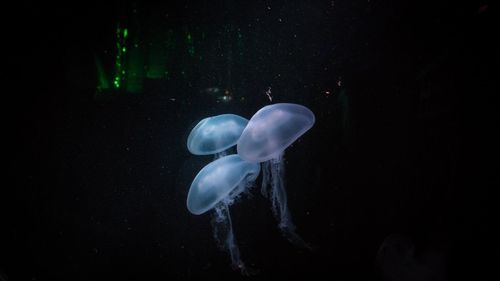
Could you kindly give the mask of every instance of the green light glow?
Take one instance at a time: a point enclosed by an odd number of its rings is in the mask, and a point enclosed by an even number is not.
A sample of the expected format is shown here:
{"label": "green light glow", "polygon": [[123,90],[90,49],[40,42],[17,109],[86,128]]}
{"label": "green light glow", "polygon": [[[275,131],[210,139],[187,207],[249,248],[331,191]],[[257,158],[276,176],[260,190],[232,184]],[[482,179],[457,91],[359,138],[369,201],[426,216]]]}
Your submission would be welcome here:
{"label": "green light glow", "polygon": [[156,36],[152,38],[148,45],[148,55],[146,63],[147,66],[146,71],[146,77],[150,79],[169,79],[171,74],[169,67],[172,66],[173,58],[174,58],[177,45],[176,37],[173,30],[169,29],[166,34],[161,32],[155,33]]}
{"label": "green light glow", "polygon": [[125,81],[126,67],[126,59],[125,54],[127,50],[126,47],[126,39],[128,36],[128,29],[126,28],[123,29],[123,33],[120,26],[118,24],[116,31],[116,45],[117,51],[115,59],[115,75],[113,81],[114,87],[118,90]]}
{"label": "green light glow", "polygon": [[[127,59],[126,88],[128,92],[133,93],[138,93],[142,92],[143,88],[143,84],[145,73],[144,60],[144,56],[142,48],[136,48],[131,48],[128,50]],[[137,40],[140,40],[134,36],[131,36],[130,40],[135,40],[134,45],[138,45]]]}
{"label": "green light glow", "polygon": [[[129,33],[128,28],[125,28],[118,23],[115,30],[115,49],[112,55],[113,63],[111,69],[105,68],[99,57],[96,56],[97,80],[97,91],[101,92],[106,89],[123,89],[130,93],[139,93],[143,91],[143,85],[146,72],[148,70],[144,47],[145,49],[146,45],[141,43],[141,38],[134,33],[136,32]],[[163,65],[164,61],[155,60],[156,64]],[[164,46],[157,46],[163,50]]]}

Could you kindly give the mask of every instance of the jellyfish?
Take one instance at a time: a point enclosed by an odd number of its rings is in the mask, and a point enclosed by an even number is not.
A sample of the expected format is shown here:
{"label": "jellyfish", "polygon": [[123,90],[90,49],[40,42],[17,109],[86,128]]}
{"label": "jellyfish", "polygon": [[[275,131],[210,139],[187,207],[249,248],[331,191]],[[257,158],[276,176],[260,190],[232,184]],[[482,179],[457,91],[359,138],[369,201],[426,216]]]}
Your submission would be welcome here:
{"label": "jellyfish", "polygon": [[214,233],[214,237],[221,248],[229,253],[231,259],[232,267],[237,270],[240,270],[242,274],[248,274],[252,272],[246,267],[241,258],[232,227],[232,223],[229,210],[229,206],[234,203],[236,199],[254,183],[260,172],[260,165],[256,163],[251,163],[244,160],[236,154],[219,158],[205,166],[197,175],[193,181],[189,190],[187,200],[187,208],[192,214],[199,215],[213,209],[213,214],[212,225]]}
{"label": "jellyfish", "polygon": [[217,159],[226,155],[228,149],[236,144],[243,130],[247,124],[248,120],[240,116],[232,114],[224,114],[212,117],[208,117],[202,120],[193,128],[188,137],[187,144],[188,150],[195,155],[206,155],[215,154],[214,158]]}
{"label": "jellyfish", "polygon": [[284,184],[284,151],[289,146],[303,134],[312,127],[315,121],[315,116],[309,109],[301,105],[289,103],[279,103],[264,107],[254,114],[248,123],[237,143],[237,153],[245,160],[255,163],[262,163],[262,172],[263,176],[261,192],[265,197],[270,199],[273,213],[276,218],[279,222],[278,227],[286,238],[292,243],[299,246],[310,248],[295,231],[295,226],[292,221],[290,213],[287,206],[287,196]]}

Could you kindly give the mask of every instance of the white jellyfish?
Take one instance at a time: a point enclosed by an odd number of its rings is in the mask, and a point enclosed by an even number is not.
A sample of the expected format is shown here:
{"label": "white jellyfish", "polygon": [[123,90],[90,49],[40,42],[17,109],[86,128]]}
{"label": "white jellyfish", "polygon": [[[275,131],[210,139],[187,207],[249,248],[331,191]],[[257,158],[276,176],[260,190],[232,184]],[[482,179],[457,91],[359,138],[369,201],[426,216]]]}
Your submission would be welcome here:
{"label": "white jellyfish", "polygon": [[202,120],[193,128],[188,137],[187,144],[188,149],[192,154],[199,155],[206,155],[215,154],[215,160],[227,154],[226,150],[235,145],[248,122],[248,120],[240,116],[232,114],[223,114],[212,117],[208,117]]}
{"label": "white jellyfish", "polygon": [[260,165],[255,163],[251,163],[244,160],[236,154],[220,158],[210,163],[199,172],[193,181],[189,190],[187,200],[187,207],[190,212],[196,215],[202,214],[210,210],[214,210],[214,218],[212,222],[215,238],[223,248],[229,252],[233,268],[238,269],[244,274],[249,273],[249,270],[241,260],[239,250],[235,240],[232,227],[232,223],[228,207],[253,183],[260,173]]}
{"label": "white jellyfish", "polygon": [[287,198],[286,191],[284,187],[284,164],[283,157],[285,149],[312,127],[315,122],[315,116],[309,109],[301,105],[289,103],[279,103],[264,107],[254,114],[243,131],[240,138],[237,143],[237,151],[241,158],[254,163],[262,163],[263,180],[261,191],[263,195],[271,200],[273,213],[279,221],[279,227],[286,238],[291,242],[297,245],[305,247],[309,247],[295,231],[295,226],[292,221],[290,213],[287,206]]}

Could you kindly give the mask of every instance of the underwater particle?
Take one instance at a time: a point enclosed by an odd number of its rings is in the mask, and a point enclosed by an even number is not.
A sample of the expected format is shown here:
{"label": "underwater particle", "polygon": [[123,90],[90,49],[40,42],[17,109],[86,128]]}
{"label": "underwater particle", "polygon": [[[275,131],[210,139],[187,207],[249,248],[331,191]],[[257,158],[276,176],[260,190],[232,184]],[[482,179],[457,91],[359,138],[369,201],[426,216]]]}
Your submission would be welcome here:
{"label": "underwater particle", "polygon": [[273,98],[271,94],[271,87],[269,86],[267,90],[266,89],[265,93],[268,98],[271,103],[273,99]]}

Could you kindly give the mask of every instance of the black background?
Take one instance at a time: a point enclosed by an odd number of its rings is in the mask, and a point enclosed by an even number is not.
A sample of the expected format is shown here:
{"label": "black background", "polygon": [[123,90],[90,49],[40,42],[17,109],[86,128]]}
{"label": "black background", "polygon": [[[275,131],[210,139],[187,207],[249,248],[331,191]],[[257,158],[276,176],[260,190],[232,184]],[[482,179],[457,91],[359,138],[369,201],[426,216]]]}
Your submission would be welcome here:
{"label": "black background", "polygon": [[[294,248],[280,235],[266,201],[254,190],[254,196],[232,206],[233,223],[243,260],[260,271],[249,279],[313,278],[323,276],[336,280],[425,280],[423,272],[428,269],[430,276],[443,270],[449,280],[493,280],[498,254],[491,230],[491,188],[497,180],[497,107],[493,97],[498,92],[494,72],[498,63],[498,43],[491,1],[472,1],[468,3],[385,1],[251,1],[247,3],[196,1],[156,4],[119,3],[91,4],[84,2],[53,4],[24,2],[3,8],[2,31],[4,60],[2,89],[7,175],[2,186],[2,213],[0,251],[0,280],[144,280],[237,279],[241,276],[231,269],[226,254],[218,250],[212,238],[209,215],[193,216],[186,211],[185,200],[190,180],[211,158],[190,156],[184,145],[189,130],[197,121],[206,116],[231,112],[247,117],[269,102],[263,92],[271,85],[275,102],[293,102],[305,104],[316,114],[316,125],[286,152],[286,178],[290,209],[300,234],[316,248],[312,252]],[[200,93],[206,73],[193,71],[189,83],[174,76],[167,95],[146,92],[135,96],[124,93],[106,101],[95,99],[95,52],[112,47],[114,26],[133,8],[156,15],[169,12],[168,28],[201,28],[214,32],[226,24],[242,28],[248,38],[246,64],[236,62],[233,70],[234,88],[245,88],[246,103],[223,104]],[[403,271],[397,279],[389,279],[376,255],[386,237],[402,237],[403,248],[395,248],[397,258],[385,262],[394,272]],[[407,243],[414,245],[413,260],[418,266],[405,264]],[[224,64],[213,67],[225,73]],[[207,66],[190,65],[191,71]],[[137,21],[147,23],[147,15]],[[291,50],[293,57],[281,55]]]}

